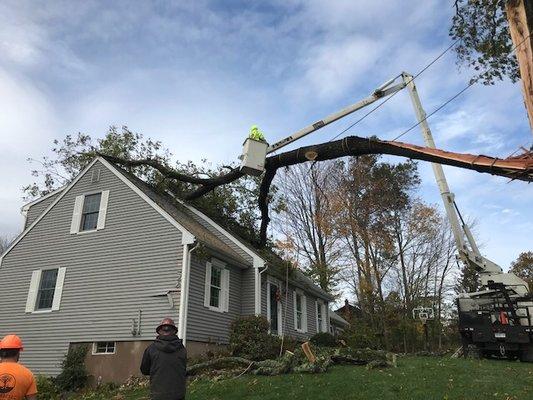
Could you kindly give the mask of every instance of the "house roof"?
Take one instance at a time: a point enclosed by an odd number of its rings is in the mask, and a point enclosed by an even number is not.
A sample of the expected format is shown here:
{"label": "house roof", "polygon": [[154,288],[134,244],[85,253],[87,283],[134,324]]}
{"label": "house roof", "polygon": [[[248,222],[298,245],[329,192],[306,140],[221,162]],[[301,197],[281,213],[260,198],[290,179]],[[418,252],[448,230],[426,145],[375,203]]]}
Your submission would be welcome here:
{"label": "house roof", "polygon": [[168,194],[159,192],[143,181],[134,175],[125,170],[119,166],[108,161],[110,165],[118,171],[145,194],[162,208],[175,219],[198,240],[209,248],[227,255],[236,261],[242,264],[248,265],[248,262],[232,248],[221,240],[215,235],[194,219],[190,210],[182,204],[179,203]]}
{"label": "house roof", "polygon": [[331,321],[336,323],[339,325],[348,326],[349,324],[349,322],[347,321],[335,312],[332,312],[334,311],[330,309],[330,314],[329,312],[330,319]]}
{"label": "house roof", "polygon": [[[283,265],[284,261],[275,253],[270,250],[259,249],[226,227],[216,223],[193,206],[175,198],[167,193],[159,191],[123,168],[102,156],[100,156],[108,167],[112,168],[130,182],[152,201],[155,203],[198,240],[209,248],[236,261],[243,266],[250,265],[250,261],[246,259],[227,243],[222,240],[205,226],[207,224],[235,242],[239,242],[240,246],[245,248],[247,253],[252,255],[256,259],[261,258],[267,265]],[[295,270],[288,281],[326,299],[333,300],[332,296],[319,287],[308,277],[299,270]],[[29,208],[43,199],[38,199],[24,207]],[[53,193],[62,192],[65,187],[64,186]],[[198,217],[202,218],[203,224],[198,221]]]}
{"label": "house roof", "polygon": [[[228,254],[232,258],[249,265],[232,247],[225,243],[198,221],[195,216],[203,219],[204,223],[208,223],[212,226],[216,225],[220,228],[224,230],[223,234],[227,236],[229,235],[252,253],[261,258],[267,263],[271,265],[283,265],[284,261],[275,253],[270,250],[264,249],[258,249],[252,244],[233,232],[226,226],[220,226],[193,206],[175,198],[168,193],[157,191],[152,187],[134,175],[108,160],[105,160],[110,164],[174,218],[201,242],[214,249]],[[323,298],[333,300],[333,297],[318,286],[307,276],[299,270],[294,270],[289,280],[293,284],[309,291]]]}

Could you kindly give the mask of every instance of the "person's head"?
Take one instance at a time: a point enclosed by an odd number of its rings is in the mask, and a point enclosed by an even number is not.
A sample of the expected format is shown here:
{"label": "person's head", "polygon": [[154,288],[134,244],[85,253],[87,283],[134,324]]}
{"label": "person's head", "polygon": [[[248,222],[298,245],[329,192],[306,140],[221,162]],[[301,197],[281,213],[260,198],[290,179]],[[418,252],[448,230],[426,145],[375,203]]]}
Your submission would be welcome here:
{"label": "person's head", "polygon": [[14,335],[6,335],[0,342],[0,359],[4,361],[8,360],[9,361],[14,361],[18,362],[20,355],[20,353],[23,349],[23,344],[21,340],[18,336]]}
{"label": "person's head", "polygon": [[16,349],[4,349],[0,350],[0,360],[7,361],[11,360],[14,361],[18,362],[20,357],[20,350]]}
{"label": "person's head", "polygon": [[166,336],[175,335],[178,331],[176,326],[174,322],[171,318],[165,318],[156,329],[157,334],[162,336]]}

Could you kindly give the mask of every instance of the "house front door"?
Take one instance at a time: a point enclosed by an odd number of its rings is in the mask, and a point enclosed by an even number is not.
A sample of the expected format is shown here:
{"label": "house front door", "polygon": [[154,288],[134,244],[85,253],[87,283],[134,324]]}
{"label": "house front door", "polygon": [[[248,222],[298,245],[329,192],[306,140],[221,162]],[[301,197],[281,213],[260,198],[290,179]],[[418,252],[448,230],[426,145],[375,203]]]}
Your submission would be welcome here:
{"label": "house front door", "polygon": [[269,283],[269,309],[270,331],[271,334],[279,335],[280,333],[279,319],[278,317],[280,309],[278,299],[278,293],[279,289],[278,286],[272,283]]}

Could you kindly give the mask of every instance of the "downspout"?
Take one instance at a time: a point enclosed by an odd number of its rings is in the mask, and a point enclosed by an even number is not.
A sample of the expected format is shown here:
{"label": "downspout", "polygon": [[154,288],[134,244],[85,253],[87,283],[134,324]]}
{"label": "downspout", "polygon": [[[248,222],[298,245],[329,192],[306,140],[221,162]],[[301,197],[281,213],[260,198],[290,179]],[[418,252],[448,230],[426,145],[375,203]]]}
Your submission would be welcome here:
{"label": "downspout", "polygon": [[187,319],[188,308],[189,290],[190,274],[191,254],[197,247],[198,241],[184,244],[184,249],[182,267],[181,282],[180,289],[181,287],[179,312],[178,333],[178,337],[182,339],[184,346],[186,343]]}

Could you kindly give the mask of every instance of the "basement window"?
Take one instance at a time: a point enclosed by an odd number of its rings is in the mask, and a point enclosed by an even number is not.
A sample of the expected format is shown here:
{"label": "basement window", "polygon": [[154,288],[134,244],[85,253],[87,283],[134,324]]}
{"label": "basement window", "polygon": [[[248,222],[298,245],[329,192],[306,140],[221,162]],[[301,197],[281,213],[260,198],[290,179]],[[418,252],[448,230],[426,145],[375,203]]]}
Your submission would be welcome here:
{"label": "basement window", "polygon": [[93,349],[92,354],[94,355],[111,354],[115,354],[116,350],[116,342],[96,342],[94,343],[93,344]]}

